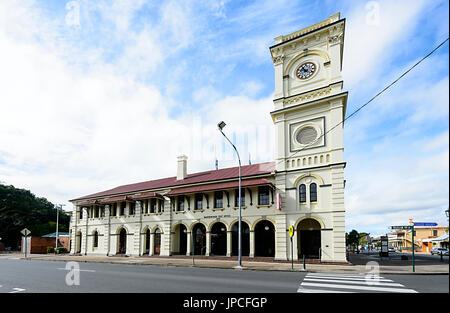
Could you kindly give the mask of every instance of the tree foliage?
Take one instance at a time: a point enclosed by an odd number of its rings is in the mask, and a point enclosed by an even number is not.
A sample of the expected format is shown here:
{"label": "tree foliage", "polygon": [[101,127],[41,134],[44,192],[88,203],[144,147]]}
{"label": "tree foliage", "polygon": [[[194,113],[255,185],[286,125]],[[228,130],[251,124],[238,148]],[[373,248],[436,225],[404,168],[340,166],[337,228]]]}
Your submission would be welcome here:
{"label": "tree foliage", "polygon": [[359,233],[355,230],[353,230],[346,236],[347,238],[347,245],[349,246],[356,247],[358,245],[360,236],[359,237]]}
{"label": "tree foliage", "polygon": [[[12,185],[8,186],[0,184],[0,236],[6,247],[18,248],[22,234],[19,232],[26,227],[32,231],[31,236],[41,236],[50,233],[55,232],[56,228],[56,206],[50,202],[45,198],[37,197],[28,190],[16,188]],[[70,216],[63,211],[59,209],[59,230],[67,232],[69,227]]]}

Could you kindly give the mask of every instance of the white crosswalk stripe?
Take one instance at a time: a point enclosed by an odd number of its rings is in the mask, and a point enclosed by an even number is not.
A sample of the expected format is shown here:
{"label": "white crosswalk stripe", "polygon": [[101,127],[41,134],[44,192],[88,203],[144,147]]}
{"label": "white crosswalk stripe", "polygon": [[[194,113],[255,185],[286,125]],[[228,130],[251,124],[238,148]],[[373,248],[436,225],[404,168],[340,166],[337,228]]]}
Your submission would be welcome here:
{"label": "white crosswalk stripe", "polygon": [[405,293],[416,293],[416,290],[405,288],[405,286],[380,276],[336,274],[334,273],[308,273],[298,289],[297,292],[302,293],[325,293],[372,292]]}

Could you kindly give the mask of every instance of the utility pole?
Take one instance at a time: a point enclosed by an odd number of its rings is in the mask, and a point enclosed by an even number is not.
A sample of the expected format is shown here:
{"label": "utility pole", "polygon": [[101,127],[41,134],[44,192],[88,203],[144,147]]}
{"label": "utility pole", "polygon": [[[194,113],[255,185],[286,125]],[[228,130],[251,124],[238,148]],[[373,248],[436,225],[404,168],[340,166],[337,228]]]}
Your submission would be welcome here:
{"label": "utility pole", "polygon": [[57,253],[58,243],[59,236],[58,233],[59,216],[59,209],[61,209],[62,211],[62,207],[66,205],[64,204],[59,204],[59,208],[58,209],[58,205],[56,205],[57,214],[56,227],[56,237],[55,242],[56,240],[55,247],[55,254]]}

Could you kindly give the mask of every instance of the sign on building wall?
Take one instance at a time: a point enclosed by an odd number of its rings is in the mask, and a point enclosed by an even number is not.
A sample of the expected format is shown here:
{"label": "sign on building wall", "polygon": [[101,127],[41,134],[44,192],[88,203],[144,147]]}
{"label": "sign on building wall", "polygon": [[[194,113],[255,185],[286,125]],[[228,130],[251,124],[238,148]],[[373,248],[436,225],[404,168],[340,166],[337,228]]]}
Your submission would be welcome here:
{"label": "sign on building wall", "polygon": [[277,209],[281,211],[282,209],[282,201],[281,194],[279,193],[277,193]]}

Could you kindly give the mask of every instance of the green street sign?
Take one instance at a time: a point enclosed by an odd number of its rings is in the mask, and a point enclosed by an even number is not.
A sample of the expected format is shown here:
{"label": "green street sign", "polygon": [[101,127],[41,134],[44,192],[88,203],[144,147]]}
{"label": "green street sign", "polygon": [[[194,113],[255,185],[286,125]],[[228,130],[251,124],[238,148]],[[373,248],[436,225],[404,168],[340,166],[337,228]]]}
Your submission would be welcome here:
{"label": "green street sign", "polygon": [[402,230],[408,229],[408,230],[412,228],[412,226],[392,226],[389,228],[394,229],[404,229]]}

